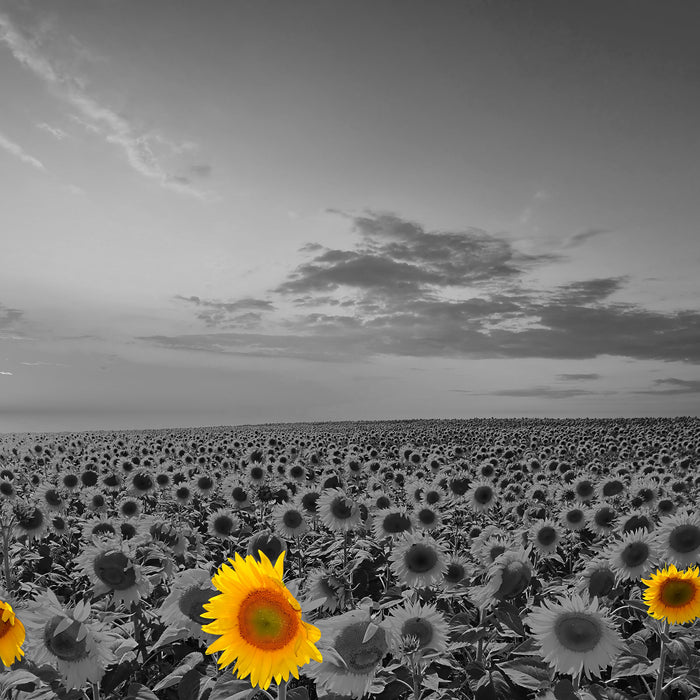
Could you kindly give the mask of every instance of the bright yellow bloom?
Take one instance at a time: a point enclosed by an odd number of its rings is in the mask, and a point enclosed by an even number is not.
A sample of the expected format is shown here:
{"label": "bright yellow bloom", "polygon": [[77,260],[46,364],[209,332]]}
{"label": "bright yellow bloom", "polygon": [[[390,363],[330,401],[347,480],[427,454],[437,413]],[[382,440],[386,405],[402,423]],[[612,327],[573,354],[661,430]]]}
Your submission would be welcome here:
{"label": "bright yellow bloom", "polygon": [[683,624],[687,622],[691,622],[700,616],[700,575],[698,568],[694,567],[679,571],[673,564],[652,574],[650,579],[641,579],[648,589],[644,592],[644,601],[649,608],[648,614],[657,619],[666,618],[669,624]]}
{"label": "bright yellow bloom", "polygon": [[5,666],[9,667],[17,660],[21,660],[25,652],[20,648],[25,639],[25,629],[21,621],[17,618],[10,604],[6,602],[0,601],[0,658]]}
{"label": "bright yellow bloom", "polygon": [[303,621],[301,607],[282,581],[285,551],[280,554],[274,566],[263,552],[258,551],[259,563],[252,554],[243,559],[237,552],[235,560],[229,559],[233,567],[223,565],[212,578],[212,583],[221,593],[202,606],[206,610],[200,616],[214,620],[202,627],[202,631],[222,636],[207,648],[206,653],[223,652],[217,663],[223,668],[236,660],[234,670],[240,679],[249,676],[252,685],[267,689],[273,677],[278,685],[283,678],[287,682],[290,673],[298,679],[298,666],[305,666],[312,659],[321,662],[323,657],[314,644],[322,635],[318,628]]}

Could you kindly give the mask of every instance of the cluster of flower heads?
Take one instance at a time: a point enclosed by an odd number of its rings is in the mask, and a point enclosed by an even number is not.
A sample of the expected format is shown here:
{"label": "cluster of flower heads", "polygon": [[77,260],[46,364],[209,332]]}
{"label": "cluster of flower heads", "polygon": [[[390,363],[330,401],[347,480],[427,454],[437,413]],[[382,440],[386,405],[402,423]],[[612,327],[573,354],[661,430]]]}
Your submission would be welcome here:
{"label": "cluster of flower heads", "polygon": [[[48,580],[4,609],[0,654],[6,666],[21,657],[19,638],[26,628],[27,658],[56,667],[70,688],[100,681],[125,636],[109,623],[111,612],[131,614],[140,606],[151,607],[172,639],[176,633],[199,641],[218,661],[263,688],[298,675],[298,669],[327,693],[356,697],[382,690],[381,671],[385,656],[412,660],[449,653],[454,614],[472,610],[482,620],[506,601],[530,612],[524,619],[544,658],[557,673],[589,677],[602,674],[623,647],[619,624],[606,607],[643,584],[650,615],[683,625],[700,614],[696,564],[700,562],[700,520],[695,442],[679,432],[674,441],[652,427],[573,427],[567,441],[555,430],[510,427],[502,432],[450,426],[449,422],[391,438],[380,424],[362,434],[345,426],[324,432],[250,430],[244,439],[224,431],[112,436],[109,445],[71,435],[31,445],[19,443],[0,455],[0,495],[6,526],[26,547],[49,547],[46,566],[62,564],[68,579],[83,582],[84,602],[77,602],[67,586],[53,594]],[[294,584],[287,588],[281,579],[284,557]],[[546,571],[560,573],[556,584],[546,585]],[[231,567],[212,568],[232,553]],[[662,564],[668,567],[647,579]]]}

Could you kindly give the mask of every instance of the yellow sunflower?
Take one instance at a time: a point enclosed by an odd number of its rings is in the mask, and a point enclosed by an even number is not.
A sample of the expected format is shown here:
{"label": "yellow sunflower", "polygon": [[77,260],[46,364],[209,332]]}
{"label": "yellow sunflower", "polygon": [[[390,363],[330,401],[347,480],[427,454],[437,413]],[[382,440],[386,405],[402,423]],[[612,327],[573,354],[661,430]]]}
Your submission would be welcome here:
{"label": "yellow sunflower", "polygon": [[700,616],[700,577],[698,568],[694,567],[679,571],[673,564],[652,574],[650,579],[641,579],[648,589],[643,593],[644,601],[649,608],[648,614],[657,619],[661,619],[665,617],[670,624],[683,624],[687,622],[691,622]]}
{"label": "yellow sunflower", "polygon": [[5,666],[9,667],[16,661],[20,661],[25,652],[21,648],[25,638],[25,629],[21,621],[17,618],[11,605],[6,602],[0,601],[0,658]]}
{"label": "yellow sunflower", "polygon": [[200,615],[213,621],[201,627],[203,631],[221,636],[205,650],[209,654],[219,651],[223,652],[218,660],[219,667],[224,667],[235,661],[234,672],[238,671],[238,678],[250,677],[251,685],[267,689],[273,677],[278,685],[283,678],[286,682],[291,674],[298,679],[298,666],[305,666],[312,659],[321,662],[323,657],[314,644],[322,637],[320,630],[302,620],[302,608],[282,581],[285,551],[281,553],[273,566],[265,554],[259,551],[259,563],[252,554],[243,559],[237,552],[235,560],[229,559],[233,567],[223,565],[212,578],[212,583],[221,593],[202,606],[206,610]]}

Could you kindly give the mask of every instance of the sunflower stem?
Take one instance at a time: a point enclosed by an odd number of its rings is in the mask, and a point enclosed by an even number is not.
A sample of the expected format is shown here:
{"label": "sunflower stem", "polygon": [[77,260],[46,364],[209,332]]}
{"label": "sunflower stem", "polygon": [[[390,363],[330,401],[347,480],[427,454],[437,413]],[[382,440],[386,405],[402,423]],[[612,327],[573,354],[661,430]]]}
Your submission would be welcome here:
{"label": "sunflower stem", "polygon": [[138,655],[140,653],[142,660],[145,656],[142,622],[141,611],[141,604],[137,603],[134,607],[132,615],[133,615],[134,633],[134,638],[137,644]]}
{"label": "sunflower stem", "polygon": [[92,696],[93,700],[100,700],[100,695],[99,684],[95,682],[91,683],[92,689]]}
{"label": "sunflower stem", "polygon": [[664,672],[667,653],[667,647],[666,642],[668,631],[668,621],[664,619],[663,630],[659,633],[660,645],[659,669],[656,681],[653,700],[660,700],[662,695],[663,681]]}
{"label": "sunflower stem", "polygon": [[[480,635],[478,639],[477,644],[476,662],[481,665],[483,658],[483,637]],[[477,630],[480,629],[483,623],[483,618],[484,616],[481,608],[478,608],[478,617]]]}
{"label": "sunflower stem", "polygon": [[10,563],[9,546],[10,533],[11,529],[11,523],[3,528],[2,536],[3,540],[2,547],[3,545],[3,562],[5,581],[5,586],[8,593],[10,593],[12,588],[12,579]]}
{"label": "sunflower stem", "polygon": [[414,659],[411,664],[411,668],[413,685],[413,700],[420,700],[421,695],[422,675],[417,666]]}
{"label": "sunflower stem", "polygon": [[287,694],[287,683],[285,680],[281,680],[281,681],[278,687],[278,700],[286,700]]}

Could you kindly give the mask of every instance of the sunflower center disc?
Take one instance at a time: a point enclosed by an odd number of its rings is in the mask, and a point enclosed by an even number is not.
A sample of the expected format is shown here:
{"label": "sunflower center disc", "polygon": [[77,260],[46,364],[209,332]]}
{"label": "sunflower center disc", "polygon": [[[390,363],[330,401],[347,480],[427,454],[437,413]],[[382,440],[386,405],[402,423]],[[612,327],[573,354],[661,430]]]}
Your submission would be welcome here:
{"label": "sunflower center disc", "polygon": [[211,621],[200,616],[205,610],[203,605],[209,602],[212,596],[216,595],[216,591],[211,589],[202,589],[198,587],[191,587],[183,593],[178,602],[178,606],[181,612],[192,621],[200,625],[205,625]]}
{"label": "sunflower center disc", "polygon": [[5,622],[0,621],[0,639],[2,639],[13,627],[10,623],[9,621]]}
{"label": "sunflower center disc", "polygon": [[584,516],[583,512],[579,509],[571,509],[567,514],[567,519],[570,523],[577,524],[583,521]]}
{"label": "sunflower center disc", "polygon": [[421,648],[425,647],[431,640],[433,635],[433,628],[429,621],[419,617],[414,617],[407,620],[402,627],[402,635],[409,636],[413,636],[417,637]]}
{"label": "sunflower center disc", "polygon": [[494,545],[489,551],[489,559],[493,562],[502,554],[507,550],[503,545]]}
{"label": "sunflower center disc", "polygon": [[409,530],[411,526],[411,520],[406,516],[399,513],[391,513],[384,518],[383,525],[386,532],[394,534],[400,533]]}
{"label": "sunflower center disc", "polygon": [[537,539],[540,544],[547,546],[553,544],[556,538],[556,531],[553,527],[549,526],[541,527],[537,534]]}
{"label": "sunflower center disc", "polygon": [[234,523],[230,517],[225,515],[221,515],[215,519],[213,524],[215,532],[221,535],[230,535],[232,532]]}
{"label": "sunflower center disc", "polygon": [[45,499],[48,504],[54,506],[60,506],[62,502],[62,499],[59,493],[54,489],[50,489],[46,491]]}
{"label": "sunflower center disc", "polygon": [[475,489],[474,496],[475,501],[480,504],[484,505],[489,503],[493,497],[493,493],[490,487],[486,486],[480,486]]}
{"label": "sunflower center disc", "polygon": [[433,569],[436,565],[438,561],[438,554],[429,546],[421,544],[414,544],[407,553],[405,559],[405,565],[411,572],[418,573],[425,573]]}
{"label": "sunflower center disc", "polygon": [[611,508],[604,507],[596,512],[594,519],[597,525],[605,527],[610,525],[614,519],[615,513]]}
{"label": "sunflower center disc", "polygon": [[303,520],[302,515],[298,511],[294,510],[286,510],[283,516],[283,521],[285,526],[292,529],[297,528],[302,524]]}
{"label": "sunflower center disc", "polygon": [[615,581],[615,576],[613,572],[607,568],[605,569],[599,569],[593,572],[589,580],[588,589],[590,594],[596,596],[603,596],[608,594],[613,589]]}
{"label": "sunflower center disc", "polygon": [[663,584],[660,593],[660,598],[663,603],[670,607],[682,607],[691,601],[695,595],[695,587],[692,582],[687,580],[671,579]]}
{"label": "sunflower center disc", "polygon": [[648,557],[650,552],[649,547],[645,542],[632,542],[624,548],[621,558],[628,567],[637,567],[644,563]]}
{"label": "sunflower center disc", "polygon": [[700,528],[691,524],[685,524],[674,528],[669,537],[669,545],[676,551],[682,553],[688,553],[700,547]]}
{"label": "sunflower center disc", "polygon": [[78,661],[84,658],[88,655],[87,648],[87,635],[78,641],[78,634],[81,630],[82,624],[73,620],[68,628],[56,635],[55,632],[61,622],[65,619],[63,615],[55,615],[46,625],[44,631],[44,643],[51,653],[63,661]]}
{"label": "sunflower center disc", "polygon": [[334,517],[341,520],[350,518],[352,514],[352,508],[348,506],[344,497],[336,497],[331,504],[331,511]]}
{"label": "sunflower center disc", "polygon": [[94,570],[99,579],[115,590],[125,590],[136,584],[136,573],[133,567],[131,567],[128,557],[122,552],[101,553],[96,559],[94,565]]}
{"label": "sunflower center disc", "polygon": [[428,509],[422,509],[418,515],[420,522],[425,525],[431,525],[435,523],[436,519],[436,515],[432,510]]}
{"label": "sunflower center disc", "polygon": [[33,530],[39,528],[43,523],[44,518],[40,510],[37,508],[28,515],[19,519],[18,524],[22,527],[28,530]]}
{"label": "sunflower center disc", "polygon": [[255,647],[265,650],[277,650],[287,645],[295,636],[299,626],[299,616],[295,612],[286,599],[272,591],[266,590],[259,590],[251,593],[242,603],[238,615],[238,622],[241,635],[246,642]]}
{"label": "sunflower center disc", "polygon": [[555,633],[559,642],[569,651],[584,652],[594,649],[602,638],[602,627],[597,621],[582,613],[564,613],[557,619],[555,626]]}
{"label": "sunflower center disc", "polygon": [[529,567],[523,563],[515,561],[508,564],[504,569],[502,573],[502,580],[496,596],[502,599],[518,597],[527,587],[531,579],[531,573]]}
{"label": "sunflower center disc", "polygon": [[369,623],[360,621],[348,626],[339,634],[335,642],[335,647],[338,653],[345,661],[351,671],[357,673],[366,673],[375,667],[384,656],[388,649],[384,630],[380,627],[367,643],[362,641]]}
{"label": "sunflower center disc", "polygon": [[453,583],[457,583],[461,581],[466,575],[466,571],[464,567],[460,564],[452,562],[448,565],[446,574],[445,575],[445,579],[449,582]]}

